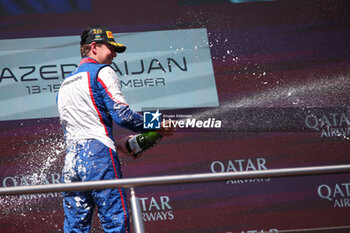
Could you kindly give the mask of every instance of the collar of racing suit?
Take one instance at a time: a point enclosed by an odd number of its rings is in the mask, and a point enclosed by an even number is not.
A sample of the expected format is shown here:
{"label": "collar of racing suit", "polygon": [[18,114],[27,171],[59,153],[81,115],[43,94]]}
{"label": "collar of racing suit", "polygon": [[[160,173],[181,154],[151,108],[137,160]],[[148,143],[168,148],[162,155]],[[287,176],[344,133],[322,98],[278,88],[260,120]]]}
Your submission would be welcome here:
{"label": "collar of racing suit", "polygon": [[99,64],[99,62],[98,62],[94,59],[90,57],[83,57],[81,61],[80,62],[79,66],[85,63],[94,63]]}

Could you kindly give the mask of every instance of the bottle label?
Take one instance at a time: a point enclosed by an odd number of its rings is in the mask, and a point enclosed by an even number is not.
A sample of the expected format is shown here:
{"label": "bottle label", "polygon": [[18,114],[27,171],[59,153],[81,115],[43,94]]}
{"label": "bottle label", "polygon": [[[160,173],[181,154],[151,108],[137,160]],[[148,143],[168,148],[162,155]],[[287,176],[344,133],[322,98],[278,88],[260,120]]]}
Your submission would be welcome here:
{"label": "bottle label", "polygon": [[137,154],[141,152],[142,150],[142,149],[138,144],[136,138],[137,140],[138,135],[135,136],[128,140],[129,145],[131,150],[134,151],[134,154]]}

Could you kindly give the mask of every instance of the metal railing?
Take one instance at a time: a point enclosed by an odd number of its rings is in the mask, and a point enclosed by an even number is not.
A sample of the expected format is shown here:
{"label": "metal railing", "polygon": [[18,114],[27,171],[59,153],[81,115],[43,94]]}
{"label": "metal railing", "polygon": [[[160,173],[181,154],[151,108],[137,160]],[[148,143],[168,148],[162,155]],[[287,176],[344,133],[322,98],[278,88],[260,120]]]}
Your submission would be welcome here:
{"label": "metal railing", "polygon": [[67,191],[84,191],[100,189],[117,188],[129,188],[131,192],[131,196],[130,200],[133,220],[134,229],[136,233],[145,233],[142,217],[142,213],[139,201],[135,194],[134,188],[138,187],[189,183],[210,182],[226,180],[262,178],[301,176],[310,175],[330,174],[341,173],[346,173],[350,172],[350,165],[335,165],[333,166],[324,166],[306,167],[294,168],[274,169],[254,171],[238,172],[212,173],[178,175],[137,178],[125,178],[117,180],[113,180],[93,181],[42,185],[11,187],[0,188],[0,195],[16,195],[36,193],[58,192]]}

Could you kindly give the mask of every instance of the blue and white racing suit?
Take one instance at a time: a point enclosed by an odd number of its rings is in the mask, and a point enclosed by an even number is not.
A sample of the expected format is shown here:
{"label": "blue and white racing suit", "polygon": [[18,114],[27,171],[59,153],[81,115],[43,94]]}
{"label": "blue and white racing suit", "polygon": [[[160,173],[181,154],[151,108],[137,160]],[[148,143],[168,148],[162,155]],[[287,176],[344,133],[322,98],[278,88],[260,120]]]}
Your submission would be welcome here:
{"label": "blue and white racing suit", "polygon": [[[113,121],[121,126],[137,132],[143,131],[143,119],[141,115],[131,110],[121,92],[118,77],[114,70],[109,65],[99,64],[95,59],[84,57],[77,68],[65,79],[60,88],[57,101],[60,119],[64,129],[66,139],[67,151],[62,176],[63,183],[82,181],[117,179],[122,177],[120,165],[112,133]],[[129,216],[125,191],[120,188],[117,189],[97,190],[85,192],[63,192],[63,205],[65,213],[64,231],[69,233],[76,232],[89,232],[91,227],[91,221],[95,204],[98,209],[98,214],[104,232],[129,232]]]}

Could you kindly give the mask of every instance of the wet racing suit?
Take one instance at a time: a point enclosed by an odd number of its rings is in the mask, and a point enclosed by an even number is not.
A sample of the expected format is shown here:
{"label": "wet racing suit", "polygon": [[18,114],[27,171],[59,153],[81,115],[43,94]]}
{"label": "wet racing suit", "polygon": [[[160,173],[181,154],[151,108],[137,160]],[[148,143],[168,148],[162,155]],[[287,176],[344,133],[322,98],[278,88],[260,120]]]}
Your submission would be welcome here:
{"label": "wet racing suit", "polygon": [[[120,165],[112,133],[113,121],[121,126],[137,132],[143,131],[143,117],[130,109],[120,89],[118,78],[115,72],[109,65],[100,64],[92,58],[84,57],[75,71],[70,74],[61,85],[57,98],[57,102],[61,123],[64,129],[66,139],[67,151],[61,180],[65,183],[73,182],[117,179],[122,177]],[[65,213],[64,232],[90,232],[91,222],[95,205],[98,207],[98,214],[104,232],[129,232],[129,217],[125,189],[117,188],[118,189],[97,190],[85,192],[63,192],[63,206]]]}

